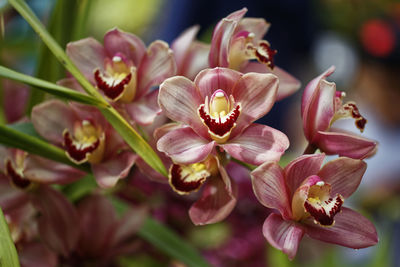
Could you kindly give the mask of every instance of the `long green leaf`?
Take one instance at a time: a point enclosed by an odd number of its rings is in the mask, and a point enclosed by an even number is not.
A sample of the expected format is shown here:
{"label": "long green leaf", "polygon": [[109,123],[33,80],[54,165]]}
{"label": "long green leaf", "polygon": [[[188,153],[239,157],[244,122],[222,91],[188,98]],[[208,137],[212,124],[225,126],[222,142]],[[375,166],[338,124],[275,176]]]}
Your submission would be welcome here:
{"label": "long green leaf", "polygon": [[11,128],[9,127],[0,125],[0,143],[7,146],[20,149],[28,152],[34,154],[59,162],[69,165],[87,172],[90,171],[90,166],[85,164],[81,165],[77,165],[72,162],[68,158],[65,154],[64,150],[60,148],[50,144],[43,140]]}
{"label": "long green leaf", "polygon": [[[108,105],[102,96],[81,73],[79,70],[67,56],[61,48],[44,27],[26,3],[22,0],[9,0],[10,3],[26,20],[38,34],[43,41],[49,48],[57,58],[77,80],[88,93]],[[144,159],[150,166],[163,175],[167,177],[167,172],[161,160],[151,147],[130,125],[113,107],[109,106],[108,108],[100,108],[103,114],[134,151]]]}
{"label": "long green leaf", "polygon": [[20,266],[16,249],[11,237],[9,229],[2,211],[0,208],[0,266],[14,267],[18,267]]}
{"label": "long green leaf", "polygon": [[10,79],[30,85],[32,85],[39,89],[51,94],[71,100],[86,104],[98,106],[107,106],[101,101],[91,96],[89,96],[79,92],[66,87],[60,86],[50,82],[46,81],[27,75],[14,71],[3,66],[0,66],[0,76],[6,78]]}
{"label": "long green leaf", "polygon": [[71,73],[82,86],[88,94],[92,95],[106,103],[101,95],[90,83],[73,63],[67,56],[64,51],[61,47],[48,32],[40,21],[26,3],[25,1],[21,0],[8,0],[9,2],[31,26],[34,30],[48,47],[65,68]]}

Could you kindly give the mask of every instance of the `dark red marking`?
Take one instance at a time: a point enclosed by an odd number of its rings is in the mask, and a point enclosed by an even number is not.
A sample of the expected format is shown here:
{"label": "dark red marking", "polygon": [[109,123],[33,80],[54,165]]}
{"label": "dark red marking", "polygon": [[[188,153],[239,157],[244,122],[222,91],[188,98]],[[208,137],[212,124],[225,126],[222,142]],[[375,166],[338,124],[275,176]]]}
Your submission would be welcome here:
{"label": "dark red marking", "polygon": [[[307,201],[305,201],[304,206],[304,207],[308,213],[309,212],[314,219],[322,225],[327,226],[331,226],[334,222],[334,216],[339,212],[340,212],[342,204],[343,204],[343,199],[338,195],[337,194],[335,201],[335,203],[332,209],[330,209],[328,213],[326,211],[324,207],[320,206],[317,208],[315,207]],[[329,200],[324,202],[326,203],[324,204],[328,204],[332,202],[334,200],[330,197]]]}
{"label": "dark red marking", "polygon": [[12,183],[17,187],[23,189],[27,188],[31,183],[31,181],[21,176],[17,173],[12,165],[11,161],[8,158],[6,161],[6,172],[9,177],[10,178]]}
{"label": "dark red marking", "polygon": [[360,129],[362,132],[365,128],[365,124],[366,126],[367,121],[360,113],[358,108],[355,104],[351,103],[347,103],[342,107],[346,110],[351,110],[351,116],[356,120],[355,123],[358,129]]}
{"label": "dark red marking", "polygon": [[188,182],[184,180],[188,177],[187,176],[183,177],[182,176],[181,174],[182,170],[181,166],[174,163],[170,169],[170,182],[171,184],[177,191],[189,193],[196,190],[200,188],[206,178],[207,177],[202,177],[198,180],[196,181],[192,181]]}
{"label": "dark red marking", "polygon": [[257,58],[260,62],[265,64],[272,69],[274,68],[274,57],[277,53],[277,50],[271,48],[269,44],[267,42],[263,41],[259,43],[259,47],[260,47],[265,51],[266,51],[268,56],[265,56],[259,53],[257,48],[256,50],[255,48],[255,54]]}
{"label": "dark red marking", "polygon": [[123,93],[125,85],[127,85],[130,81],[132,77],[132,74],[130,73],[122,80],[118,83],[111,86],[105,82],[100,74],[100,70],[98,69],[94,72],[94,77],[98,88],[104,92],[104,93],[109,99],[114,100],[116,99]]}
{"label": "dark red marking", "polygon": [[69,156],[73,159],[78,163],[82,163],[86,158],[87,154],[91,153],[95,150],[96,150],[100,143],[100,140],[98,139],[92,144],[83,149],[80,149],[76,147],[68,131],[67,130],[64,134],[64,145],[65,149]]}
{"label": "dark red marking", "polygon": [[204,108],[204,104],[199,106],[199,114],[210,131],[216,135],[221,136],[221,137],[225,135],[227,133],[233,128],[236,121],[240,114],[240,105],[237,105],[235,109],[230,112],[229,116],[224,123],[221,122],[221,118],[216,119],[211,117],[210,115],[205,112]]}

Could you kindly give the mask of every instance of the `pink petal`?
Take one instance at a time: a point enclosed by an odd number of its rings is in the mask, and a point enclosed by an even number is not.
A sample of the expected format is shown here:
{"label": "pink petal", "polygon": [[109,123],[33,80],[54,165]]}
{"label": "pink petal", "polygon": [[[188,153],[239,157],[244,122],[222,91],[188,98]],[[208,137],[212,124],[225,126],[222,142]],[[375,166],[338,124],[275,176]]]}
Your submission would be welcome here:
{"label": "pink petal", "polygon": [[200,42],[194,41],[191,46],[189,50],[187,51],[185,59],[183,64],[179,66],[179,69],[177,74],[182,75],[190,79],[190,80],[194,80],[198,73],[202,70],[208,68],[208,60],[207,60],[210,48],[211,45]]}
{"label": "pink petal", "polygon": [[324,181],[332,186],[331,189],[331,195],[339,194],[346,198],[353,194],[358,187],[361,181],[362,177],[366,170],[367,165],[364,161],[348,158],[342,157],[329,162],[318,172],[318,176]]}
{"label": "pink petal", "polygon": [[291,95],[297,91],[301,86],[301,82],[293,76],[284,70],[276,66],[271,70],[264,64],[256,62],[249,62],[241,71],[244,73],[252,72],[263,73],[271,73],[278,77],[279,85],[277,94],[276,101],[279,101]]}
{"label": "pink petal", "polygon": [[316,89],[308,106],[306,112],[303,113],[303,127],[305,135],[308,141],[312,143],[316,142],[316,135],[318,131],[324,131],[328,129],[330,125],[331,120],[335,112],[335,105],[334,101],[335,99],[336,87],[335,83],[330,83],[325,80],[321,80]]}
{"label": "pink petal", "polygon": [[118,224],[117,217],[113,206],[109,200],[104,196],[98,194],[87,197],[79,203],[78,210],[80,218],[80,224],[75,227],[81,230],[81,237],[79,241],[79,246],[78,250],[79,254],[85,258],[93,258],[102,257],[109,252],[112,240]]}
{"label": "pink petal", "polygon": [[255,36],[253,40],[256,42],[263,38],[264,36],[267,32],[270,26],[270,23],[266,22],[267,21],[263,18],[244,18],[239,21],[239,22],[237,27],[235,31],[236,32],[246,31],[254,34]]}
{"label": "pink petal", "polygon": [[187,29],[182,33],[173,41],[171,45],[171,49],[173,50],[177,66],[178,66],[178,73],[183,70],[181,68],[184,64],[185,59],[187,53],[197,34],[200,28],[198,24]]}
{"label": "pink petal", "polygon": [[138,69],[138,86],[136,95],[134,99],[138,99],[149,91],[152,86],[158,85],[162,83],[166,78],[176,75],[177,68],[173,54],[167,43],[157,40],[150,44],[144,57]]}
{"label": "pink petal", "polygon": [[230,42],[233,34],[240,20],[248,10],[244,8],[243,9],[236,11],[220,21],[216,26],[213,33],[209,57],[209,63],[210,67],[228,67],[229,63],[228,62],[228,57]]}
{"label": "pink petal", "polygon": [[193,82],[184,77],[172,77],[163,82],[160,86],[158,102],[167,117],[174,121],[185,123],[192,127],[195,132],[206,138],[209,136],[206,125],[205,127],[199,117],[197,111],[199,105],[203,103],[204,99],[201,98],[197,89]]}
{"label": "pink petal", "polygon": [[315,78],[310,82],[309,82],[304,90],[302,98],[301,112],[301,116],[303,117],[305,116],[304,112],[305,113],[309,112],[307,111],[309,107],[315,92],[318,88],[319,84],[322,79],[326,79],[329,76],[335,71],[335,67],[331,65],[331,67],[319,76]]}
{"label": "pink petal", "polygon": [[296,255],[300,241],[304,235],[304,229],[299,225],[292,221],[285,220],[280,216],[276,214],[270,214],[264,223],[263,228],[263,233],[265,237],[272,246],[280,250],[288,255],[289,259],[293,259]]}
{"label": "pink petal", "polygon": [[316,138],[317,139],[316,143],[320,149],[329,155],[337,154],[340,156],[344,156],[357,159],[362,159],[370,157],[374,155],[376,151],[377,147],[377,142],[370,139],[364,138],[355,134],[349,133],[340,132],[337,130],[331,128],[330,132],[319,131]]}
{"label": "pink petal", "polygon": [[233,95],[236,101],[241,103],[241,112],[236,126],[233,130],[231,137],[232,138],[241,133],[243,129],[247,127],[251,123],[260,118],[269,112],[275,102],[278,85],[278,80],[276,76],[269,74],[247,73],[240,78],[233,90]]}
{"label": "pink petal", "polygon": [[68,105],[58,100],[49,100],[51,101],[44,102],[34,107],[31,115],[31,119],[36,131],[42,136],[46,139],[56,144],[61,144],[63,141],[63,131],[66,129],[73,129],[74,122],[78,119],[76,115]]}
{"label": "pink petal", "polygon": [[104,65],[104,60],[106,57],[106,52],[103,47],[96,39],[90,37],[73,42],[67,43],[66,53],[83,74],[94,84],[94,79],[93,72],[96,68],[103,69]]}
{"label": "pink petal", "polygon": [[2,99],[4,110],[4,115],[8,123],[12,123],[18,121],[24,116],[27,103],[30,96],[30,92],[28,87],[24,85],[15,82],[7,79],[2,79],[2,86],[3,92]]}
{"label": "pink petal", "polygon": [[[230,69],[224,68],[215,68],[213,69],[207,69],[200,72],[196,77],[194,82],[199,90],[202,101],[203,102],[207,95],[209,100],[212,95],[217,89],[221,89],[225,91],[228,96],[232,94],[232,91],[238,81],[242,75],[242,74],[236,71]],[[236,98],[235,101],[239,101]]]}
{"label": "pink petal", "polygon": [[41,185],[32,195],[32,199],[35,206],[40,212],[41,216],[39,220],[39,231],[42,241],[48,245],[51,249],[64,256],[68,256],[71,252],[75,250],[80,235],[80,231],[77,228],[79,221],[78,215],[73,205],[59,192],[50,187]]}
{"label": "pink petal", "polygon": [[209,141],[203,138],[198,135],[189,127],[183,127],[172,131],[166,134],[158,140],[157,145],[157,149],[162,152],[166,153],[174,162],[182,164],[190,164],[200,162],[206,159],[206,158],[212,151],[215,145],[214,141]]}
{"label": "pink petal", "polygon": [[236,202],[237,190],[234,190],[233,193],[229,193],[226,189],[225,183],[218,176],[213,178],[209,179],[204,188],[200,199],[193,204],[189,211],[189,215],[192,221],[196,225],[201,225],[214,223],[219,222],[225,219],[231,212],[235,206]]}
{"label": "pink petal", "polygon": [[137,157],[138,156],[129,151],[125,151],[113,157],[103,161],[97,164],[92,164],[92,168],[93,174],[96,180],[100,187],[105,188],[109,188],[113,187],[117,183],[119,179],[124,178],[127,176]]}
{"label": "pink petal", "polygon": [[137,101],[131,103],[126,105],[126,108],[128,113],[134,121],[141,125],[148,125],[153,123],[156,116],[160,114],[162,110],[159,106],[157,101],[158,97],[158,90],[154,90],[147,94]]}
{"label": "pink petal", "polygon": [[30,180],[36,182],[46,184],[63,184],[72,182],[79,179],[85,175],[85,173],[79,170],[64,164],[59,163],[40,157],[32,155],[29,155],[25,161],[24,176]]}
{"label": "pink petal", "polygon": [[131,207],[123,216],[119,221],[117,226],[115,226],[116,230],[114,234],[112,243],[115,245],[119,245],[124,242],[131,242],[131,239],[137,232],[143,224],[148,214],[148,209],[145,207]]}
{"label": "pink petal", "polygon": [[321,227],[315,224],[310,220],[305,226],[304,224],[306,233],[312,238],[322,241],[356,249],[368,247],[374,245],[378,242],[378,238],[376,230],[373,224],[366,218],[360,214],[348,208],[342,207],[342,211],[335,216],[335,224],[331,227]]}
{"label": "pink petal", "polygon": [[255,165],[259,165],[266,161],[279,161],[280,157],[289,146],[289,141],[286,135],[275,129],[265,125],[263,125],[254,123],[244,130],[242,134],[224,144],[220,145],[225,150],[233,157],[244,162]]}
{"label": "pink petal", "polygon": [[18,208],[19,207],[26,204],[29,200],[29,198],[27,194],[23,191],[11,186],[9,178],[2,173],[0,173],[0,206],[4,213],[7,213]]}
{"label": "pink petal", "polygon": [[321,167],[326,154],[312,154],[310,155],[304,155],[297,158],[289,163],[284,169],[286,179],[286,183],[288,187],[291,197],[297,189],[307,177],[317,174]]}
{"label": "pink petal", "polygon": [[291,218],[291,205],[287,187],[286,187],[284,175],[282,168],[275,162],[265,162],[250,173],[252,180],[253,191],[260,203],[269,208],[273,208],[279,210],[279,211],[283,217],[288,219]]}
{"label": "pink petal", "polygon": [[146,47],[142,40],[133,34],[124,32],[119,30],[116,28],[109,31],[105,34],[104,39],[104,47],[107,53],[109,58],[111,58],[117,54],[117,53],[121,53],[129,59],[132,60],[135,66],[139,65],[146,51]]}

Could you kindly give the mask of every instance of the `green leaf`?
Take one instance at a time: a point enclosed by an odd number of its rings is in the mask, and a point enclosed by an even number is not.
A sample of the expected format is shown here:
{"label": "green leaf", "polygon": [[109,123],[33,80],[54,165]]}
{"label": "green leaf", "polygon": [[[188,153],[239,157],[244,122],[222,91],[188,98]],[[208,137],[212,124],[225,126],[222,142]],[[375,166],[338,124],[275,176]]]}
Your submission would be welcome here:
{"label": "green leaf", "polygon": [[0,76],[6,78],[21,82],[27,84],[32,85],[39,89],[54,95],[67,99],[75,101],[86,104],[98,106],[108,106],[102,102],[93,97],[84,94],[66,87],[60,86],[56,84],[46,81],[27,75],[14,71],[3,66],[0,66]]}
{"label": "green leaf", "polygon": [[[74,164],[65,154],[64,150],[60,148],[48,143],[40,138],[29,135],[7,126],[0,125],[0,143],[7,146],[20,149],[52,160],[66,164],[84,171],[89,172],[90,170],[90,166],[86,164],[78,165]],[[23,128],[21,126],[20,130]]]}
{"label": "green leaf", "polygon": [[71,202],[75,202],[79,200],[85,196],[89,194],[97,188],[97,184],[93,176],[93,174],[89,174],[75,182],[69,184],[63,187],[62,191],[67,197]]}
{"label": "green leaf", "polygon": [[20,266],[16,249],[11,237],[10,232],[3,213],[1,209],[0,210],[0,266],[14,267],[18,267]]}

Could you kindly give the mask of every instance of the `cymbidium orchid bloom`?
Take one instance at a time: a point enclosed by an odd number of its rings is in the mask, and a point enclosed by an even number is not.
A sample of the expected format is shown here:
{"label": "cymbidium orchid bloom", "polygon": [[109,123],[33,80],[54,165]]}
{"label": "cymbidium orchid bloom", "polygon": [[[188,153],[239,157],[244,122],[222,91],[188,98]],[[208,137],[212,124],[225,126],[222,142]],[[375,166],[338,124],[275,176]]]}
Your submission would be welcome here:
{"label": "cymbidium orchid bloom", "polygon": [[263,234],[271,245],[287,254],[291,260],[295,257],[300,242],[305,233],[315,239],[356,249],[371,246],[378,242],[377,231],[370,221],[358,213],[342,206],[345,201],[357,188],[366,169],[366,163],[360,160],[342,157],[329,162],[321,168],[325,154],[314,154],[312,155],[304,155],[292,161],[283,170],[276,162],[266,162],[258,167],[251,173],[254,193],[260,202],[266,207],[276,209],[279,213],[271,213],[263,224]]}
{"label": "cymbidium orchid bloom", "polygon": [[224,68],[215,68],[201,71],[193,82],[186,77],[178,76],[170,78],[163,82],[160,87],[159,98],[159,105],[170,119],[184,124],[162,136],[157,143],[158,150],[167,154],[177,164],[192,164],[204,161],[213,152],[215,147],[219,145],[220,151],[224,150],[233,157],[250,164],[258,165],[267,160],[273,160],[278,161],[289,145],[286,135],[279,131],[265,125],[252,123],[266,114],[271,108],[275,101],[278,84],[277,78],[272,74],[251,73],[243,74],[233,70]]}
{"label": "cymbidium orchid bloom", "polygon": [[177,66],[177,75],[181,75],[193,80],[200,71],[208,67],[208,56],[210,49],[210,45],[194,40],[196,35],[199,30],[199,26],[192,26],[184,31],[180,36],[173,41],[171,45],[171,49],[173,50]]}
{"label": "cymbidium orchid bloom", "polygon": [[[300,88],[300,82],[285,71],[274,65],[274,55],[277,53],[266,40],[261,40],[271,25],[261,18],[243,18],[248,9],[244,8],[229,15],[221,20],[216,26],[213,33],[209,57],[209,67],[225,67],[237,70],[243,73],[254,72],[264,73],[271,72],[279,78],[279,88],[276,100],[280,100],[292,94]],[[249,60],[256,60],[259,62],[252,62]]]}
{"label": "cymbidium orchid bloom", "polygon": [[[176,65],[173,54],[167,43],[159,40],[152,42],[147,49],[141,39],[132,34],[113,29],[107,32],[104,37],[104,46],[93,38],[86,38],[78,41],[72,42],[67,45],[67,54],[88,79],[99,89],[110,102],[117,103],[123,105],[130,116],[134,121],[142,125],[151,124],[160,110],[157,104],[157,90],[150,90],[152,86],[158,85],[166,78],[175,75],[176,71]],[[65,80],[60,82],[68,87],[72,84],[70,80]]]}
{"label": "cymbidium orchid bloom", "polygon": [[114,130],[97,109],[91,107],[75,104],[67,104],[57,100],[51,100],[34,107],[31,114],[33,125],[39,134],[51,142],[65,149],[66,154],[74,163],[79,164],[86,162],[91,164],[92,171],[96,180],[101,187],[111,187],[115,185],[119,179],[125,177],[134,163],[137,156],[129,149],[123,140]]}
{"label": "cymbidium orchid bloom", "polygon": [[367,158],[371,156],[375,153],[377,144],[375,141],[361,137],[357,135],[337,129],[331,127],[336,120],[344,118],[351,118],[355,119],[355,125],[362,133],[367,121],[360,113],[354,102],[341,103],[345,94],[344,92],[336,91],[336,87],[335,83],[326,81],[326,78],[334,72],[335,68],[332,66],[322,74],[311,81],[305,89],[302,98],[301,113],[303,121],[303,128],[305,136],[309,143],[309,148],[313,149],[305,153],[311,152],[317,148],[329,155],[336,154],[343,156],[359,159]]}

